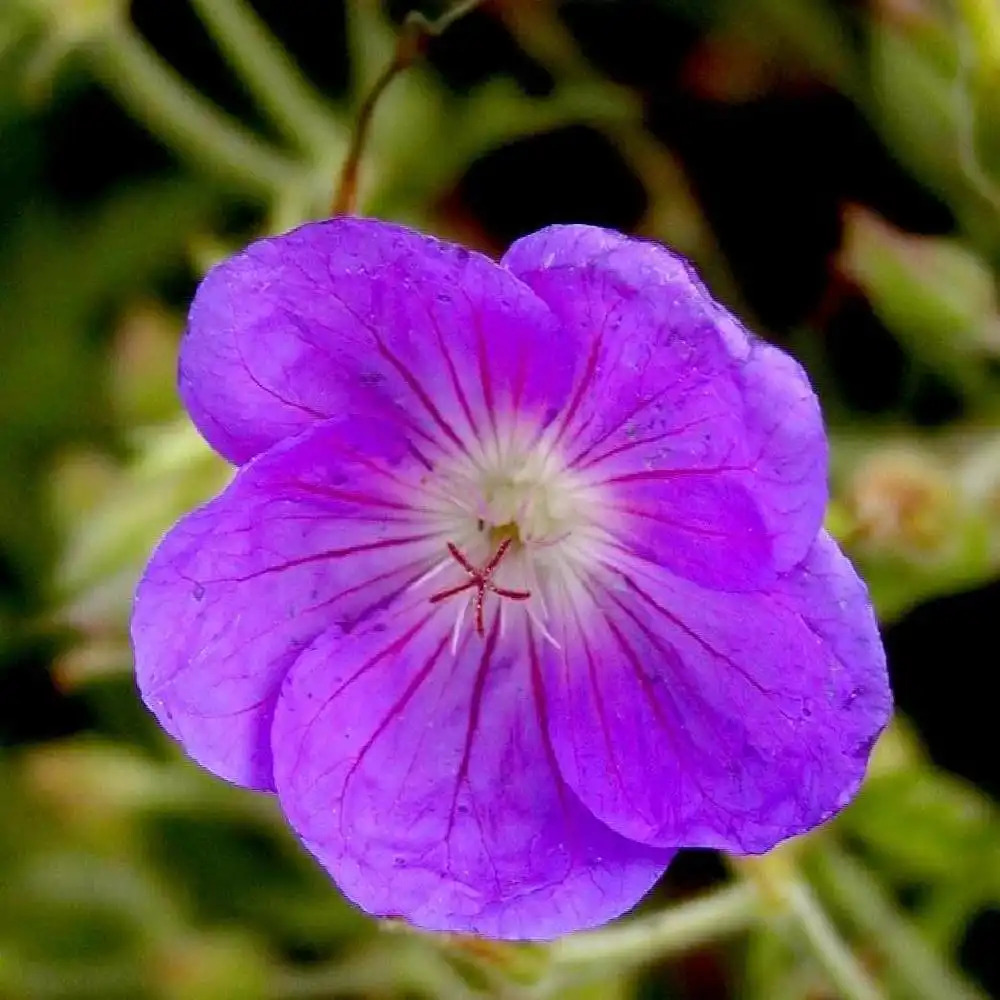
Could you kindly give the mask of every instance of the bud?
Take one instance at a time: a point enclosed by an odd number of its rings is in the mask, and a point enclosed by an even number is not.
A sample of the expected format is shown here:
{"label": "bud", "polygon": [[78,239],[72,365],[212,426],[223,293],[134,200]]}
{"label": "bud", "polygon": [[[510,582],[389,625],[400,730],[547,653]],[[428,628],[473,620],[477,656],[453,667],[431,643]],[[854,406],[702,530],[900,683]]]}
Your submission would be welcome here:
{"label": "bud", "polygon": [[106,35],[116,23],[128,17],[128,0],[14,0],[13,6],[28,20],[39,27],[42,35],[25,69],[23,86],[26,93],[36,99],[45,97],[64,59],[72,52]]}
{"label": "bud", "polygon": [[885,445],[859,460],[838,491],[836,527],[868,584],[882,621],[889,621],[922,600],[973,585],[994,575],[999,555],[990,543],[991,521],[981,499],[970,490],[955,440],[949,439],[935,451],[914,441]]}
{"label": "bud", "polygon": [[967,228],[975,228],[987,238],[994,220],[981,218],[983,205],[974,191],[967,171],[967,123],[970,110],[966,96],[956,86],[957,69],[961,60],[958,34],[944,4],[914,0],[877,0],[871,21],[869,47],[870,111],[885,143],[916,177],[962,215]]}
{"label": "bud", "polygon": [[[58,465],[52,481],[53,506],[58,517],[61,513],[66,540],[63,558],[56,574],[56,587],[66,603],[66,617],[80,628],[120,621],[131,598],[131,588],[153,544],[180,513],[217,492],[231,474],[232,469],[207,446],[185,417],[172,424],[146,431],[140,453],[132,463],[109,471],[102,462],[71,456]],[[58,501],[69,489],[84,502],[78,504]]]}
{"label": "bud", "polygon": [[958,504],[946,470],[927,453],[903,447],[891,447],[873,453],[863,460],[854,471],[844,498],[853,526],[852,541],[867,549],[906,554],[918,557],[939,552],[948,542],[951,527],[956,521]]}
{"label": "bud", "polygon": [[984,96],[994,92],[1000,84],[1000,7],[995,0],[958,0],[957,6],[962,16],[972,51],[972,73],[976,87]]}
{"label": "bud", "polygon": [[70,42],[79,43],[98,36],[119,20],[127,16],[128,0],[20,0],[20,6],[42,20],[53,36],[58,36]]}
{"label": "bud", "polygon": [[176,356],[181,324],[178,319],[153,300],[136,301],[128,307],[115,330],[111,354],[110,389],[111,400],[122,426],[144,426],[158,423],[172,416],[176,410]]}
{"label": "bud", "polygon": [[266,945],[253,939],[247,932],[217,932],[186,936],[171,942],[161,955],[153,970],[155,995],[165,1000],[216,1000],[220,997],[238,997],[242,1000],[261,1000],[271,995]]}
{"label": "bud", "polygon": [[862,207],[852,206],[845,211],[843,244],[837,261],[841,272],[863,290],[874,311],[891,332],[917,357],[971,393],[982,388],[986,359],[1000,355],[1000,312],[992,271],[979,257],[957,240],[913,235],[902,232]]}
{"label": "bud", "polygon": [[57,820],[60,827],[72,830],[74,836],[85,842],[120,844],[123,826],[129,822],[131,808],[152,769],[147,766],[135,755],[103,745],[78,742],[60,742],[34,748],[24,756],[24,780],[33,797]]}

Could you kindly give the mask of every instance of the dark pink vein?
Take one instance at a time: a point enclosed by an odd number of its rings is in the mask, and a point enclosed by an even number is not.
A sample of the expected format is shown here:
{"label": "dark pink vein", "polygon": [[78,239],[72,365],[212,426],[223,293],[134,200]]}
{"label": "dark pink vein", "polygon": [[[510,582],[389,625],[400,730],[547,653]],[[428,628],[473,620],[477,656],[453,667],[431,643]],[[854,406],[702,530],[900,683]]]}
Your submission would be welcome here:
{"label": "dark pink vein", "polygon": [[[411,628],[399,636],[388,645],[367,660],[349,677],[345,680],[318,706],[314,715],[302,727],[303,736],[297,750],[295,762],[289,772],[293,775],[300,772],[302,755],[305,751],[309,736],[313,728],[329,707],[345,690],[383,661],[404,649],[427,624],[434,615],[429,614],[419,621]],[[324,777],[326,772],[317,775],[312,784],[314,785]]]}
{"label": "dark pink vein", "polygon": [[642,438],[635,438],[596,456],[592,456],[585,462],[577,466],[578,471],[591,468],[609,459],[643,446],[656,443],[660,441],[675,437],[688,431],[699,424],[709,423],[717,419],[713,414],[692,420],[686,424],[675,427],[656,435]]}
{"label": "dark pink vein", "polygon": [[[658,613],[669,621],[680,631],[686,635],[710,655],[721,661],[738,673],[749,684],[768,699],[774,699],[774,692],[764,687],[739,664],[729,656],[719,651],[700,635],[659,603],[636,583],[632,577],[619,571],[620,576],[629,588]],[[780,714],[785,714],[779,709]]]}
{"label": "dark pink vein", "polygon": [[286,561],[278,564],[264,567],[242,576],[216,578],[209,580],[194,581],[205,585],[219,583],[244,583],[262,576],[286,571],[310,564],[352,556],[368,552],[401,547],[432,539],[437,536],[433,533],[396,539],[388,539],[337,549],[331,549]]}
{"label": "dark pink vein", "polygon": [[[641,401],[633,407],[616,423],[574,456],[569,463],[570,467],[575,468],[597,448],[618,432],[630,421],[645,409],[652,405],[669,392],[672,387],[666,387],[647,399]],[[579,440],[580,434],[575,434],[570,444]]]}
{"label": "dark pink vein", "polygon": [[685,532],[702,536],[722,539],[733,538],[733,533],[726,531],[700,526],[691,522],[684,522],[647,510],[631,506],[615,505],[615,509],[629,515],[669,526]]}
{"label": "dark pink vein", "polygon": [[[437,647],[407,686],[403,693],[390,708],[363,747],[345,777],[341,797],[342,802],[346,796],[348,787],[369,752],[374,745],[417,693],[430,675],[448,644],[447,634],[441,640]],[[343,809],[340,816],[343,823]]]}
{"label": "dark pink vein", "polygon": [[474,310],[477,341],[477,354],[480,383],[484,402],[494,434],[497,430],[493,384],[487,355],[485,338],[478,312]]}
{"label": "dark pink vein", "polygon": [[573,612],[579,631],[579,637],[582,644],[587,662],[589,680],[609,762],[611,763],[620,787],[625,791],[626,787],[621,770],[620,764],[611,735],[610,728],[604,709],[603,698],[600,691],[597,673],[597,665],[578,609],[574,605]]}
{"label": "dark pink vein", "polygon": [[480,719],[483,694],[490,666],[497,642],[499,629],[499,615],[497,615],[486,639],[476,672],[469,708],[469,718],[465,733],[462,756],[455,782],[445,839],[449,838],[453,829],[458,801],[462,785],[466,782],[474,742]]}
{"label": "dark pink vein", "polygon": [[233,342],[240,363],[251,382],[266,395],[271,397],[283,405],[301,412],[317,420],[327,419],[331,414],[316,410],[309,406],[286,398],[277,392],[273,387],[267,386],[259,380],[250,367],[243,352],[242,346],[238,337],[234,337]]}
{"label": "dark pink vein", "polygon": [[293,481],[274,483],[273,488],[301,492],[308,495],[321,497],[327,499],[410,513],[415,511],[428,512],[429,508],[421,507],[411,503],[406,503],[390,500],[383,497],[321,484]]}
{"label": "dark pink vein", "polygon": [[531,620],[528,616],[524,616],[524,620],[530,667],[530,682],[533,702],[544,752],[555,782],[558,796],[566,821],[565,825],[568,835],[571,829],[568,805],[566,799],[566,790],[552,738],[548,711],[539,657]]}
{"label": "dark pink vein", "polygon": [[379,335],[374,335],[376,344],[379,351],[397,371],[420,402],[431,418],[443,432],[463,453],[468,454],[468,450],[465,444],[448,421],[444,417],[426,390],[413,373],[386,345]]}
{"label": "dark pink vein", "polygon": [[572,399],[564,414],[553,443],[558,445],[572,422],[594,378],[601,349],[603,345],[603,328],[596,336],[587,360],[583,374]]}
{"label": "dark pink vein", "polygon": [[445,363],[454,392],[468,424],[470,430],[475,438],[479,438],[479,430],[459,378],[455,364],[436,319],[428,308],[428,315],[435,331],[441,353]]}
{"label": "dark pink vein", "polygon": [[641,472],[623,474],[599,481],[603,484],[617,484],[646,481],[657,481],[687,478],[703,477],[708,478],[725,473],[740,472],[753,472],[751,468],[740,466],[721,466],[712,468],[687,468],[648,470]]}

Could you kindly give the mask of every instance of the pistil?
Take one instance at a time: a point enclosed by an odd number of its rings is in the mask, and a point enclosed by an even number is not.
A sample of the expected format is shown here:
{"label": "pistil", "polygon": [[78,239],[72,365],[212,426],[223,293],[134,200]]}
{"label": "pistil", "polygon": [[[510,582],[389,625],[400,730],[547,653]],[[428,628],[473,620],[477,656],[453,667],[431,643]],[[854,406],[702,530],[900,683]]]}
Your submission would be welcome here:
{"label": "pistil", "polygon": [[470,577],[467,582],[436,593],[429,598],[430,602],[435,604],[471,589],[475,589],[475,630],[481,637],[485,636],[484,605],[486,593],[491,592],[501,597],[519,601],[527,601],[531,595],[530,591],[515,590],[497,586],[491,578],[512,544],[512,539],[508,536],[501,541],[496,551],[484,567],[477,569],[452,541],[447,543],[448,552]]}

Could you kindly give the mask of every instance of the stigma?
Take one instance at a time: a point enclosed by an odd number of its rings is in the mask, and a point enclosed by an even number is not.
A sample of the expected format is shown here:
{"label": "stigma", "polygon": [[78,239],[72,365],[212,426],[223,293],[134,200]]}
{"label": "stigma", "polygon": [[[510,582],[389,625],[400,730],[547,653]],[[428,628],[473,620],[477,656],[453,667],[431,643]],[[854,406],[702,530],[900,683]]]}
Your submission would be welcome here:
{"label": "stigma", "polygon": [[477,634],[481,637],[485,637],[484,604],[486,592],[517,601],[527,601],[531,596],[530,591],[516,590],[497,586],[491,578],[511,545],[511,538],[505,538],[485,566],[480,569],[471,564],[466,556],[450,541],[447,546],[449,552],[455,560],[466,572],[470,578],[467,582],[435,593],[429,599],[432,604],[437,603],[471,589],[475,589],[474,601],[475,605],[475,626]]}
{"label": "stigma", "polygon": [[483,639],[495,618],[501,630],[510,613],[520,609],[546,641],[558,645],[546,623],[554,612],[580,590],[581,578],[598,565],[600,552],[607,548],[607,506],[598,486],[578,474],[563,460],[553,434],[530,429],[514,422],[502,433],[494,433],[464,453],[451,455],[434,469],[436,537],[440,539],[433,566],[420,582],[436,577],[436,587],[425,599],[435,605],[454,600],[458,610],[452,643],[455,648],[470,610],[474,632]]}

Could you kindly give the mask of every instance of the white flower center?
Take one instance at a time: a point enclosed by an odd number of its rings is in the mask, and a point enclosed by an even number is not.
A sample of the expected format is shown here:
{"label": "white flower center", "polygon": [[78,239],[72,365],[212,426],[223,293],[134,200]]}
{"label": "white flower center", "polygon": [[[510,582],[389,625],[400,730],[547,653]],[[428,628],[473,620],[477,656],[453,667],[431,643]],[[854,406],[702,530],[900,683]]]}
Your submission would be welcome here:
{"label": "white flower center", "polygon": [[[606,542],[607,508],[601,488],[570,469],[552,431],[540,433],[515,421],[476,444],[476,451],[456,456],[438,466],[432,477],[437,526],[455,551],[443,548],[441,561],[432,572],[436,598],[466,583],[467,589],[445,595],[456,600],[460,616],[455,635],[470,604],[483,612],[486,621],[492,620],[501,604],[513,602],[533,619],[551,641],[543,624],[553,610],[578,594],[583,580]],[[469,620],[476,625],[476,613]]]}

